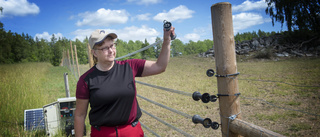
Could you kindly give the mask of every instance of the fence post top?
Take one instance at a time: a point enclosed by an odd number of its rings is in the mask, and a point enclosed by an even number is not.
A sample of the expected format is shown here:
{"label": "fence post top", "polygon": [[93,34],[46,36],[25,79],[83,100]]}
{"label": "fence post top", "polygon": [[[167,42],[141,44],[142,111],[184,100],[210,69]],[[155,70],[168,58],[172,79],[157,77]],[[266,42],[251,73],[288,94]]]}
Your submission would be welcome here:
{"label": "fence post top", "polygon": [[227,2],[221,2],[219,3],[213,4],[211,7],[222,5],[231,5],[231,3]]}

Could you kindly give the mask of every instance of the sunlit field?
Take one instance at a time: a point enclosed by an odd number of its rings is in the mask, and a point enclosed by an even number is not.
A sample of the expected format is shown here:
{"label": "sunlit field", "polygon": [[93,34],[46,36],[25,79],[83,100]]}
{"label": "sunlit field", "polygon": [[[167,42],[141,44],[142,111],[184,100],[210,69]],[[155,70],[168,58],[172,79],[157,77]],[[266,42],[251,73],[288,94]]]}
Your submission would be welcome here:
{"label": "sunlit field", "polygon": [[[45,105],[57,101],[58,98],[66,97],[64,84],[64,80],[63,73],[69,71],[64,67],[54,67],[49,63],[22,63],[20,64],[0,65],[0,99],[1,97],[0,108],[1,121],[0,128],[0,136],[44,136],[45,132],[41,131],[35,132],[24,132],[24,110],[29,109],[41,108]],[[76,81],[74,77],[70,77],[69,82],[71,86],[70,91],[71,96],[75,96],[75,85]]]}
{"label": "sunlit field", "polygon": [[[248,60],[244,62],[237,62],[237,69],[240,74],[237,78],[239,87],[240,97],[241,116],[243,120],[284,135],[287,136],[316,136],[320,134],[320,68],[320,58],[295,58],[293,59],[281,59],[277,61],[269,60]],[[0,136],[44,136],[44,131],[32,132],[24,131],[23,124],[24,110],[28,109],[41,108],[45,105],[55,101],[59,98],[65,97],[65,91],[63,73],[68,72],[71,96],[75,96],[76,78],[66,67],[54,67],[47,63],[20,63],[22,64],[0,65],[0,94],[1,100],[0,105],[1,125]],[[192,56],[170,58],[169,66],[166,71],[159,75],[135,79],[139,81],[159,86],[191,93],[198,91],[201,93],[217,94],[217,81],[215,77],[207,77],[206,74],[207,69],[215,69],[215,64],[214,59],[208,58],[200,58]],[[200,101],[194,101],[191,96],[187,96],[169,92],[153,88],[143,85],[137,83],[138,94],[142,96],[192,116],[197,114],[204,118],[209,118],[213,121],[220,123],[219,107],[218,102],[212,102],[204,104]],[[177,114],[146,101],[144,99],[138,98],[139,103],[141,108],[193,136],[202,136],[206,137],[221,136],[221,129],[215,130],[209,128],[205,128],[200,124],[194,124],[191,119]],[[161,123],[144,113],[140,121],[161,136],[183,136],[182,134],[172,129]],[[88,65],[81,65],[80,70],[82,74],[89,69]],[[154,135],[143,127],[146,136],[154,136]],[[88,131],[90,126],[87,119],[86,123]],[[64,134],[59,133],[58,137]]]}

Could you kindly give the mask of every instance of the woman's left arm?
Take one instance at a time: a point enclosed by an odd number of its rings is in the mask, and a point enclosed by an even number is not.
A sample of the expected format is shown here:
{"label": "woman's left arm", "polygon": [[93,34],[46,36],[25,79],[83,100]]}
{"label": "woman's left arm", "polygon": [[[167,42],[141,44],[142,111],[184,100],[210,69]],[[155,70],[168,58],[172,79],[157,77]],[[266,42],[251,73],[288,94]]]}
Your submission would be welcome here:
{"label": "woman's left arm", "polygon": [[155,75],[161,73],[165,71],[169,61],[170,57],[170,47],[171,39],[170,35],[171,33],[175,34],[174,29],[174,27],[170,27],[172,28],[168,31],[167,32],[164,28],[163,38],[163,42],[161,50],[159,55],[157,61],[151,61],[147,60],[145,63],[144,69],[142,75],[142,77],[146,76]]}

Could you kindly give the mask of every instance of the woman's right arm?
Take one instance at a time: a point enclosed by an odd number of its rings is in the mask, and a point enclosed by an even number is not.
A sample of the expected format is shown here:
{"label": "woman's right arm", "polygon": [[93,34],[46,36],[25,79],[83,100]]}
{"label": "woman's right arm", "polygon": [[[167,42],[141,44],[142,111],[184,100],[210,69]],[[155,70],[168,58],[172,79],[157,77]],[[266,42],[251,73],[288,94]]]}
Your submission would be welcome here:
{"label": "woman's right arm", "polygon": [[74,116],[74,125],[75,133],[75,137],[82,137],[84,132],[84,128],[85,120],[87,113],[89,101],[89,99],[76,99],[76,108]]}

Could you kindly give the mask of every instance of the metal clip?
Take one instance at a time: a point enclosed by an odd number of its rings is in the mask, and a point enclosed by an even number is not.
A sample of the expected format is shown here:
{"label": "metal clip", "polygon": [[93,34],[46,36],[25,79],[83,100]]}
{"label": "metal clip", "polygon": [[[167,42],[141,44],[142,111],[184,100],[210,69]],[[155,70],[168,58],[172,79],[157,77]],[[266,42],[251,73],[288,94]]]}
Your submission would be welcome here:
{"label": "metal clip", "polygon": [[229,119],[234,120],[237,116],[238,115],[233,115],[229,117]]}
{"label": "metal clip", "polygon": [[240,74],[240,72],[234,74],[220,75],[215,75],[215,77],[225,77],[236,76]]}

